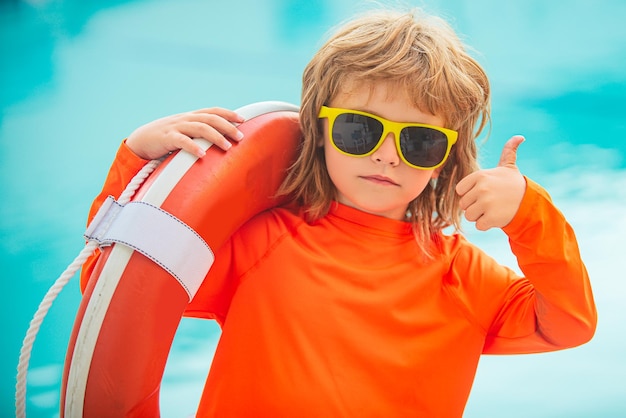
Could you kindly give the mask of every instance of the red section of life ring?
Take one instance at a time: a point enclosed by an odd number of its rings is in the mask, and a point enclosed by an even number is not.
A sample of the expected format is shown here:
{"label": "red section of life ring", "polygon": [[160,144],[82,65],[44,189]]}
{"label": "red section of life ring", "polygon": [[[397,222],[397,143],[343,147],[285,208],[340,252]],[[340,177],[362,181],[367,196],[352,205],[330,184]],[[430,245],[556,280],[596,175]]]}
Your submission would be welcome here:
{"label": "red section of life ring", "polygon": [[[103,271],[116,260],[115,245],[104,248],[88,284],[78,311],[68,348],[61,393],[61,416],[108,417],[159,417],[159,390],[168,354],[180,320],[189,301],[187,293],[171,275],[142,254],[133,251],[123,270],[110,300],[97,306],[97,282],[110,279]],[[269,112],[249,119],[238,127],[246,137],[226,152],[210,146],[205,157],[196,161],[178,181],[160,207],[180,219],[196,231],[212,249],[219,248],[234,231],[254,215],[280,203],[274,196],[296,154],[300,133],[297,112],[292,109]],[[90,330],[93,309],[104,312],[102,322],[93,343],[90,361],[78,360],[83,349],[81,333]],[[171,157],[159,166],[136,193],[132,200],[139,200],[147,193],[171,161]],[[71,377],[83,373],[84,381]]]}

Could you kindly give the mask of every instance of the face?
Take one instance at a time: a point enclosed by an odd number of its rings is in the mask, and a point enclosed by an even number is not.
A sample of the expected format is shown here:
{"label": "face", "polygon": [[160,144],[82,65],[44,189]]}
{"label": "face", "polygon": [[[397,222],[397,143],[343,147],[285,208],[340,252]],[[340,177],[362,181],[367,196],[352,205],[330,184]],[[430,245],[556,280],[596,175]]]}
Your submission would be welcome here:
{"label": "face", "polygon": [[[408,204],[422,192],[431,179],[437,176],[439,169],[431,170],[416,169],[405,164],[398,154],[392,132],[387,136],[380,147],[371,155],[364,157],[351,156],[340,153],[330,144],[328,121],[324,119],[324,148],[327,170],[331,179],[337,190],[337,201],[365,212],[393,219],[405,220]],[[380,83],[370,88],[369,84],[344,90],[330,102],[329,106],[368,112],[393,121],[421,123],[443,127],[443,120],[439,117],[422,111],[414,106],[402,91]]]}

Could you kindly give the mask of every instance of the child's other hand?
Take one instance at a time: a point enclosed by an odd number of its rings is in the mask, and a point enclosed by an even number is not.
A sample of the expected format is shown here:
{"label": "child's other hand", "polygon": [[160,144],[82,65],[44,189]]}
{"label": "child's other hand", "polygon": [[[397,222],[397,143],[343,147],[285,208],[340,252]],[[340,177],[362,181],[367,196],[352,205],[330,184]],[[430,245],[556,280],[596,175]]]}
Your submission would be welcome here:
{"label": "child's other hand", "polygon": [[460,203],[461,209],[465,211],[465,217],[469,222],[474,222],[478,230],[484,231],[494,227],[502,228],[509,224],[517,212],[526,189],[526,182],[516,165],[517,148],[525,139],[521,136],[513,136],[504,146],[498,166],[492,169],[480,170],[469,175],[460,181],[456,187],[456,192],[461,196]]}
{"label": "child's other hand", "polygon": [[136,129],[126,140],[126,145],[138,156],[145,159],[156,159],[174,150],[182,149],[199,157],[203,157],[205,153],[198,144],[194,142],[191,138],[202,138],[227,151],[231,146],[229,139],[237,141],[242,139],[243,135],[234,124],[243,123],[243,118],[232,111],[221,108],[208,108],[169,116],[155,120]]}

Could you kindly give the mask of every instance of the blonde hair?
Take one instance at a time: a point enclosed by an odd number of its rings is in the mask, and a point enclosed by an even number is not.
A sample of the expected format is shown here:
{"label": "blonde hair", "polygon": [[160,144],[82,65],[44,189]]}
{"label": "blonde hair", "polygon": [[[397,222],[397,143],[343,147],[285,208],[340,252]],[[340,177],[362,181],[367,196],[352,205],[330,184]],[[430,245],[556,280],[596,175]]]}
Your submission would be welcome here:
{"label": "blonde hair", "polygon": [[476,139],[489,119],[489,82],[484,70],[466,51],[465,47],[451,28],[442,19],[415,10],[408,12],[384,11],[370,12],[344,24],[317,52],[304,70],[300,118],[303,140],[298,158],[290,170],[279,192],[290,195],[295,203],[302,207],[309,221],[318,219],[327,213],[336,194],[336,190],[327,172],[322,146],[323,132],[318,116],[321,105],[327,105],[352,79],[365,86],[380,82],[388,83],[403,90],[417,108],[443,118],[445,126],[459,132],[458,139],[436,181],[432,182],[409,205],[410,218],[420,246],[428,253],[427,245],[436,234],[450,225],[460,230],[461,214],[459,199],[454,189],[458,181],[478,168]]}

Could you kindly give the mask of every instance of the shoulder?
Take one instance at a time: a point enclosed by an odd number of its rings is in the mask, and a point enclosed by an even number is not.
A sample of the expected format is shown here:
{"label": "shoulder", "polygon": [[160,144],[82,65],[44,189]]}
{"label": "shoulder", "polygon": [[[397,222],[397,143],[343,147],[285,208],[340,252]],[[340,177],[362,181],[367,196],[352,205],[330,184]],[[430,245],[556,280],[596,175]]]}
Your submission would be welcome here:
{"label": "shoulder", "polygon": [[451,234],[445,234],[442,232],[434,236],[433,241],[438,257],[452,261],[459,253],[473,249],[474,246],[468,241],[464,235],[459,232],[455,232]]}
{"label": "shoulder", "polygon": [[[491,309],[497,309],[497,305],[515,281],[520,278],[512,269],[500,263],[492,256],[471,242],[463,235],[458,233],[442,238],[441,245],[446,261],[446,272],[443,276],[443,283],[446,288],[462,308],[468,312],[470,318],[474,318],[479,311],[485,311]],[[487,327],[486,322],[481,320],[482,327]]]}
{"label": "shoulder", "polygon": [[277,207],[262,212],[254,216],[248,221],[233,235],[232,239],[241,241],[248,246],[253,245],[267,247],[271,245],[285,235],[293,235],[299,226],[304,223],[303,219],[297,212],[284,207]]}
{"label": "shoulder", "polygon": [[437,236],[437,254],[440,259],[446,266],[448,274],[448,280],[457,281],[472,281],[474,277],[494,274],[499,276],[501,267],[497,261],[476,245],[471,242],[461,233],[456,232],[450,235],[441,234]]}
{"label": "shoulder", "polygon": [[221,247],[215,249],[215,261],[209,273],[214,276],[222,276],[227,275],[234,278],[239,278],[275,249],[279,243],[291,237],[298,224],[304,223],[295,213],[283,208],[272,208],[255,215],[236,230]]}

